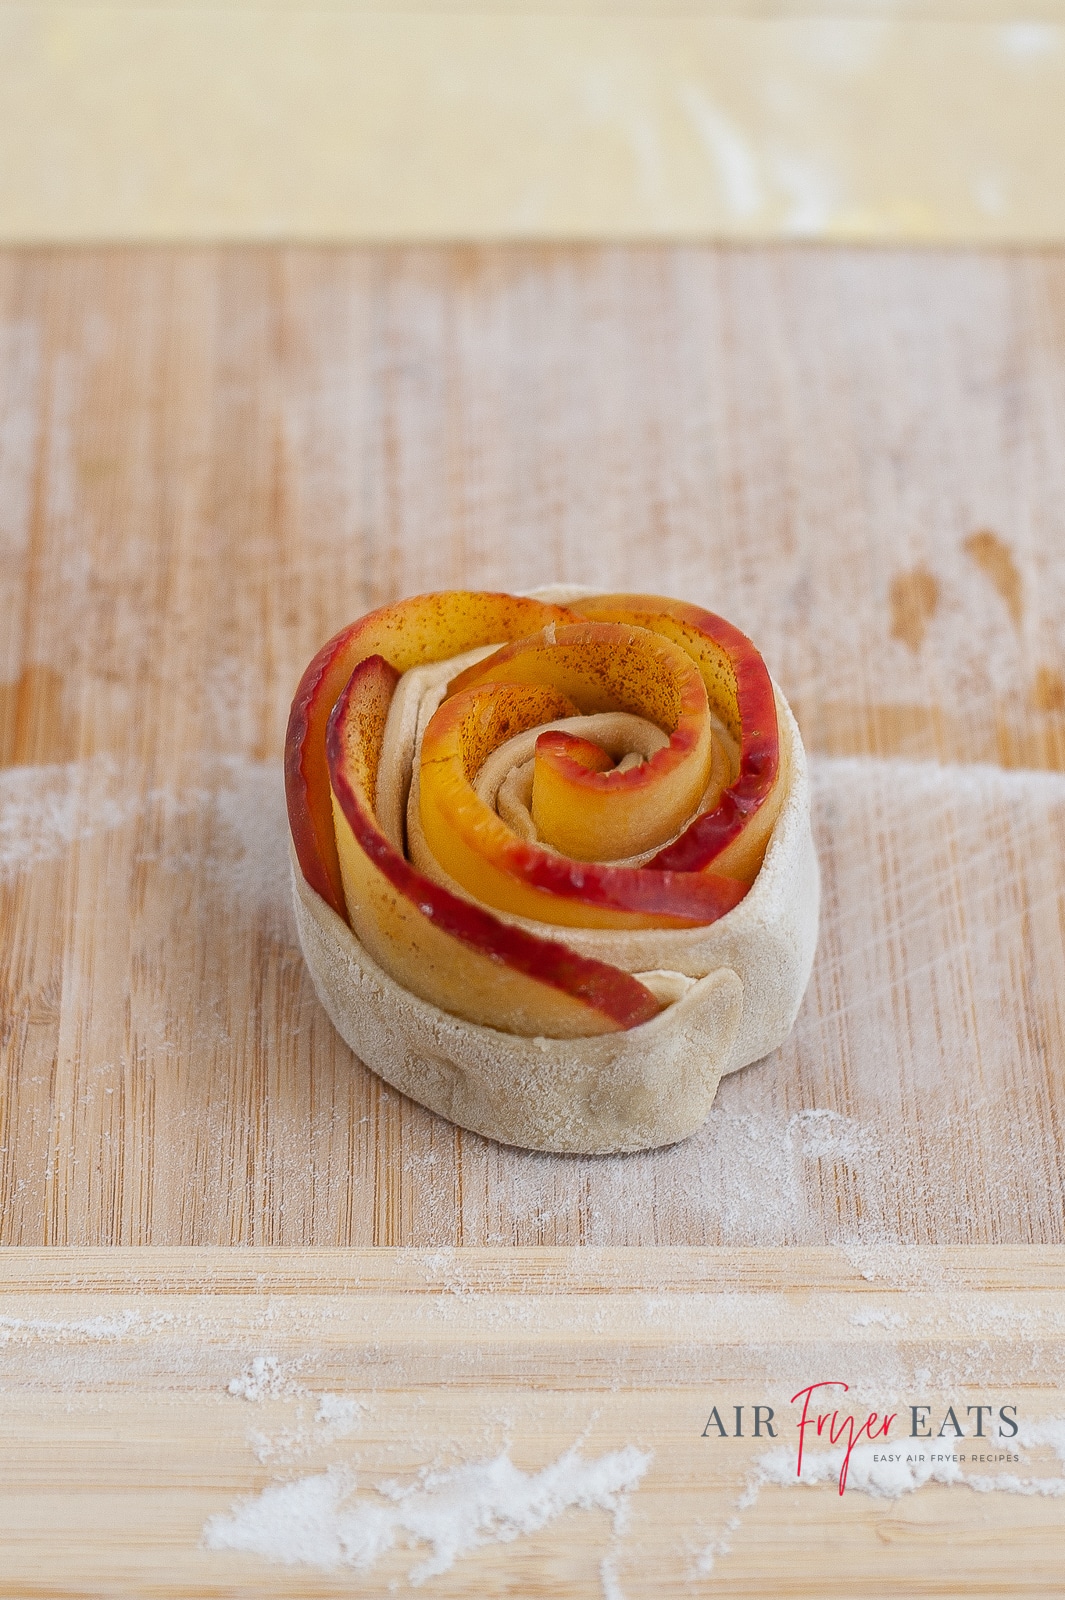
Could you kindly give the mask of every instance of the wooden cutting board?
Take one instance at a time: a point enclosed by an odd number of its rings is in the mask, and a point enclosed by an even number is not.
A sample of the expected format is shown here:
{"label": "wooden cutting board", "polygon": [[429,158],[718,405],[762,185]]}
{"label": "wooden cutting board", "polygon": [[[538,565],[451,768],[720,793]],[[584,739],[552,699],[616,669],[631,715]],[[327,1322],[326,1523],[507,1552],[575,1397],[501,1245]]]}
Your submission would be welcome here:
{"label": "wooden cutting board", "polygon": [[[232,249],[13,251],[0,255],[0,739],[3,1079],[0,1132],[0,1241],[15,1244],[834,1244],[1065,1242],[1061,1141],[1065,1090],[1065,255],[778,249],[557,248],[392,250]],[[799,1024],[781,1052],[725,1083],[705,1133],[672,1150],[614,1160],[561,1160],[503,1149],[440,1121],[384,1087],[333,1035],[306,976],[290,916],[280,762],[288,701],[305,662],[332,631],[375,604],[437,586],[524,588],[559,579],[700,598],[750,631],[795,707],[811,754],[824,901],[820,954]]]}
{"label": "wooden cutting board", "polygon": [[[419,1589],[436,1597],[565,1596],[567,1600],[704,1596],[1058,1595],[1065,1544],[1065,1251],[958,1247],[914,1251],[906,1289],[884,1289],[831,1249],[751,1250],[67,1250],[10,1252],[2,1262],[4,1407],[0,1411],[0,1596],[373,1596]],[[838,1449],[808,1431],[802,1484],[796,1478],[800,1389],[835,1379],[852,1386],[819,1389],[816,1412],[837,1414]],[[848,1415],[860,1426],[872,1410],[894,1417],[886,1444],[859,1443],[850,1458],[844,1496],[837,1491]],[[983,1423],[1009,1433],[1003,1440],[976,1437],[976,1407]],[[893,1497],[890,1473],[907,1475],[911,1487]]]}
{"label": "wooden cutting board", "polygon": [[[1058,1593],[1065,1501],[1030,1481],[1061,1476],[1056,1453],[1065,1234],[1065,258],[1060,254],[688,248],[23,250],[0,256],[0,1243],[0,1324],[2,1577],[6,1595],[375,1594],[406,1583],[437,1546],[396,1542],[364,1569],[273,1566],[253,1550],[213,1549],[202,1530],[243,1525],[237,1499],[344,1466],[360,1527],[389,1477],[432,1501],[426,1474],[496,1459],[505,1446],[522,1482],[560,1460],[550,1518],[520,1536],[497,1505],[492,1537],[425,1582],[435,1594],[705,1594]],[[370,606],[429,587],[528,588],[559,579],[705,600],[753,635],[796,709],[811,757],[824,901],[819,960],[795,1031],[779,1053],[724,1083],[706,1129],[680,1147],[618,1159],[560,1159],[505,1149],[442,1122],[385,1087],[334,1036],[306,979],[289,909],[280,756],[290,692],[318,643]],[[1032,1432],[1021,1464],[951,1468],[1019,1475],[1027,1490],[932,1481],[899,1497],[786,1484],[758,1439],[702,1437],[712,1405],[772,1406],[797,1438],[789,1397],[806,1382],[851,1381],[856,1407],[1014,1405]],[[631,1520],[613,1533],[601,1462]]]}

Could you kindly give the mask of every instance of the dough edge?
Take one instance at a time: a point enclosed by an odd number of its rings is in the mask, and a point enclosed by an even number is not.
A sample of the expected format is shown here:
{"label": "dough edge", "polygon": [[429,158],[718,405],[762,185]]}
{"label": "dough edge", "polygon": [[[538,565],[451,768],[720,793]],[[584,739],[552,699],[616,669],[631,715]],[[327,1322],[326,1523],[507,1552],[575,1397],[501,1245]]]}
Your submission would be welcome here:
{"label": "dough edge", "polygon": [[[462,1127],[504,1143],[548,1153],[613,1154],[654,1148],[687,1138],[705,1121],[722,1077],[764,1057],[782,1043],[794,1023],[812,969],[817,937],[820,885],[810,819],[809,778],[801,737],[787,702],[777,688],[778,713],[791,749],[790,786],[759,875],[741,904],[709,928],[676,931],[686,938],[697,937],[708,972],[650,1022],[630,1030],[578,1039],[528,1038],[472,1024],[410,993],[379,967],[346,924],[307,884],[290,849],[294,909],[300,943],[317,994],[337,1031],[362,1061],[394,1088]],[[556,591],[539,591],[538,597],[554,599]]]}

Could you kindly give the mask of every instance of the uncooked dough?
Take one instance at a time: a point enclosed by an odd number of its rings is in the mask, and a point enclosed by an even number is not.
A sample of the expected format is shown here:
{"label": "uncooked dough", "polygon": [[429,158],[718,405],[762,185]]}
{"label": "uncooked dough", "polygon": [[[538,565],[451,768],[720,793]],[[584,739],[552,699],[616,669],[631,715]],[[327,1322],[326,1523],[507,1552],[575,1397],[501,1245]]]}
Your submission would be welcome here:
{"label": "uncooked dough", "polygon": [[[788,790],[760,872],[741,904],[711,925],[678,929],[564,929],[496,912],[496,916],[638,975],[667,1006],[654,1020],[630,1030],[577,1039],[527,1038],[475,1025],[408,992],[379,967],[346,924],[308,885],[292,857],[293,892],[299,936],[318,995],[342,1037],[362,1059],[397,1089],[460,1125],[503,1142],[540,1150],[577,1153],[609,1153],[653,1147],[685,1138],[704,1122],[722,1076],[759,1059],[782,1044],[793,1023],[811,972],[817,934],[820,880],[811,831],[808,772],[799,730],[780,690],[774,686]],[[417,834],[417,806],[407,807],[418,737],[456,666],[410,672],[398,687],[381,764],[378,805],[382,825],[397,844],[409,826],[408,853],[420,868],[442,877]],[[537,590],[536,597],[564,604],[586,590]]]}

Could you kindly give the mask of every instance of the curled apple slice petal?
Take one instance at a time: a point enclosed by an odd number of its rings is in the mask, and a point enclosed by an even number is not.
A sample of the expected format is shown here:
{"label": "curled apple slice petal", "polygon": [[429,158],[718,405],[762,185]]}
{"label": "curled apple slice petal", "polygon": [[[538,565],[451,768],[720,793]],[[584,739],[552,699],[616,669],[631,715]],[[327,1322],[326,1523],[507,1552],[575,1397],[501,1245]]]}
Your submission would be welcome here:
{"label": "curled apple slice petal", "polygon": [[747,636],[723,618],[689,604],[658,596],[620,594],[581,598],[569,608],[593,620],[635,623],[679,644],[696,664],[705,683],[711,707],[728,727],[739,748],[739,772],[715,805],[699,814],[681,834],[655,857],[651,866],[685,872],[712,869],[750,884],[759,870],[786,791],[786,774],[782,775],[780,745],[773,685],[761,656]]}
{"label": "curled apple slice petal", "polygon": [[641,715],[668,734],[668,743],[648,760],[621,771],[612,762],[605,767],[556,732],[537,741],[531,811],[541,840],[566,856],[594,863],[634,856],[671,838],[696,809],[711,770],[713,736],[706,691],[697,666],[682,648],[644,628],[614,623],[590,623],[562,626],[552,623],[537,637],[512,643],[462,674],[448,686],[450,695],[483,683],[546,683],[569,695],[583,715],[611,711]]}
{"label": "curled apple slice petal", "polygon": [[477,591],[448,591],[417,596],[373,611],[335,635],[315,655],[303,675],[291,706],[285,749],[286,790],[291,833],[299,865],[308,883],[342,917],[346,912],[336,844],[326,754],[326,729],[331,712],[354,669],[363,660],[377,653],[400,673],[425,663],[451,658],[473,648],[520,638],[554,620],[573,621],[572,614],[560,607],[522,596]]}
{"label": "curled apple slice petal", "polygon": [[682,874],[579,862],[522,839],[478,796],[473,780],[479,765],[495,748],[485,730],[494,730],[498,740],[501,722],[520,735],[526,706],[534,716],[538,697],[543,721],[574,708],[556,691],[534,686],[491,682],[467,689],[445,701],[430,722],[422,740],[419,807],[428,847],[448,875],[480,903],[550,924],[606,928],[682,926],[713,921],[740,900],[746,887],[735,881],[704,873]]}
{"label": "curled apple slice petal", "polygon": [[651,1019],[662,1008],[651,992],[631,975],[607,963],[578,955],[561,943],[542,939],[510,926],[423,876],[392,846],[375,818],[376,776],[389,706],[399,674],[378,655],[357,665],[329,718],[326,743],[340,870],[352,930],[377,962],[408,990],[448,1011],[459,1011],[471,1021],[516,1034],[574,1038],[627,1029]]}
{"label": "curled apple slice petal", "polygon": [[[468,668],[448,685],[449,696],[428,723],[421,744],[419,810],[427,844],[444,871],[482,904],[551,924],[611,928],[689,925],[714,921],[741,899],[745,885],[716,874],[649,871],[609,862],[667,840],[695,810],[711,770],[713,736],[702,677],[685,651],[643,628],[610,624],[551,625],[535,636],[512,644]],[[669,735],[667,744],[630,770],[603,772],[581,741],[582,762],[537,740],[531,810],[542,843],[520,838],[481,798],[474,785],[479,768],[501,742],[501,729],[519,736],[537,717],[517,710],[521,695],[543,695],[540,721],[574,712],[642,715]],[[566,697],[555,705],[549,694]]]}
{"label": "curled apple slice petal", "polygon": [[504,1031],[564,1038],[628,1029],[656,1014],[684,981],[666,959],[636,960],[630,951],[650,949],[644,934],[674,937],[714,924],[740,903],[757,873],[782,802],[783,782],[773,685],[753,644],[723,620],[692,606],[651,596],[587,597],[557,605],[537,598],[458,591],[420,596],[373,613],[336,636],[308,666],[293,703],[285,756],[289,811],[298,867],[310,888],[347,922],[372,957],[404,987],[450,1012]]}

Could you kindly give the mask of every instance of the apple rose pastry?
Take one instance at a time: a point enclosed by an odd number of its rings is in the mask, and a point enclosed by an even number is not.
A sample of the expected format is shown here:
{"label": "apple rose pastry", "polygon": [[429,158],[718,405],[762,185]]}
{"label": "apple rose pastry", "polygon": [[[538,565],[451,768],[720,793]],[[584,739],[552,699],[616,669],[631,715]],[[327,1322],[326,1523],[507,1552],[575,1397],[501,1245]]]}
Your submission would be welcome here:
{"label": "apple rose pastry", "polygon": [[373,612],[324,645],[303,676],[290,715],[285,759],[296,913],[301,942],[318,993],[340,1034],[375,1071],[405,1093],[465,1127],[506,1142],[544,1150],[590,1153],[641,1149],[684,1138],[705,1119],[721,1077],[775,1049],[790,1029],[809,976],[817,934],[818,890],[804,754],[794,718],[751,641],[723,619],[687,603],[645,595],[602,595],[570,588],[524,596],[458,591],[419,596]]}

